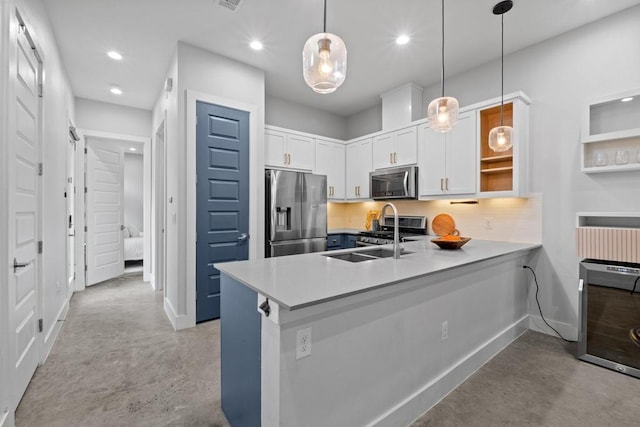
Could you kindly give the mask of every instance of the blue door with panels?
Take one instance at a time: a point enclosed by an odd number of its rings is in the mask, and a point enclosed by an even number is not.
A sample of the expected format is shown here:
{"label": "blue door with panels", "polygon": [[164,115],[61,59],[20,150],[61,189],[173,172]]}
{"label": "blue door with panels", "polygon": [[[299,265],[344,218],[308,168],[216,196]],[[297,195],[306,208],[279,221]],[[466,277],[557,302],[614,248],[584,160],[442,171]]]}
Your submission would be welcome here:
{"label": "blue door with panels", "polygon": [[214,263],[248,259],[249,199],[249,113],[247,112],[197,101],[196,149],[197,197],[196,290],[196,322],[202,322],[220,317],[220,272],[213,267]]}

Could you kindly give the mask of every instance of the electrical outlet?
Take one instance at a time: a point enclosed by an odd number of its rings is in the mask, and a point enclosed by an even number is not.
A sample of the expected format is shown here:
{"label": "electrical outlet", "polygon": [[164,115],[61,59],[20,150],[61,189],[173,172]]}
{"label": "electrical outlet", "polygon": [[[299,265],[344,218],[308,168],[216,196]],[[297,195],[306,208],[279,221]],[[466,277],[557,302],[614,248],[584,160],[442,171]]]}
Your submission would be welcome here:
{"label": "electrical outlet", "polygon": [[311,355],[311,347],[312,343],[311,338],[311,327],[299,330],[298,330],[296,334],[296,359],[300,359]]}
{"label": "electrical outlet", "polygon": [[443,321],[441,327],[441,341],[443,342],[447,340],[448,338],[448,321]]}
{"label": "electrical outlet", "polygon": [[493,218],[491,217],[485,217],[485,229],[489,230],[493,229]]}

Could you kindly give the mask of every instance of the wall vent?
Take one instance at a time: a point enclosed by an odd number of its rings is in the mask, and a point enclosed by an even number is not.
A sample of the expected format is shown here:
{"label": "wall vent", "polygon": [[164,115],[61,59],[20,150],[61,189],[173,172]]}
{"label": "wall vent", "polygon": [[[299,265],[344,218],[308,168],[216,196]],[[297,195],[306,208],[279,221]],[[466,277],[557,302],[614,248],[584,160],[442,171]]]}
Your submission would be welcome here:
{"label": "wall vent", "polygon": [[236,13],[238,9],[242,0],[219,0],[219,5],[224,7]]}

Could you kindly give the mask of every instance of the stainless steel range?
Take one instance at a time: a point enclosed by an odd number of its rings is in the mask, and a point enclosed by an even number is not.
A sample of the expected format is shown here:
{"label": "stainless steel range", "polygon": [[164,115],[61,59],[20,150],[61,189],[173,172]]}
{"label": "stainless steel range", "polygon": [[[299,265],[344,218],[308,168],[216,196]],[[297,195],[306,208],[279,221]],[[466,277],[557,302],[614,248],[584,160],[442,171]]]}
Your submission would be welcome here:
{"label": "stainless steel range", "polygon": [[[374,231],[363,231],[358,234],[356,244],[358,247],[380,245],[393,244],[393,236],[394,216],[386,216],[381,220],[380,230]],[[422,236],[427,234],[427,218],[424,216],[398,216],[400,236],[401,240],[413,237]]]}

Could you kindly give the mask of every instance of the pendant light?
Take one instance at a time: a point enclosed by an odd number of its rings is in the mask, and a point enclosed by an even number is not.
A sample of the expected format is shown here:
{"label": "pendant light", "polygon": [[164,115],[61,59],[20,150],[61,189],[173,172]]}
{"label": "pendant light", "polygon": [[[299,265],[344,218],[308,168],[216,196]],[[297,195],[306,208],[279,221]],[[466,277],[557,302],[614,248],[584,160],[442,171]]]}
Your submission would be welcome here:
{"label": "pendant light", "polygon": [[503,152],[509,150],[513,144],[513,128],[510,126],[504,126],[503,115],[504,117],[504,14],[510,10],[513,6],[512,0],[506,0],[500,2],[493,7],[493,14],[501,16],[501,97],[500,120],[500,126],[494,128],[490,130],[488,141],[489,147],[495,152]]}
{"label": "pendant light", "polygon": [[445,50],[444,4],[444,0],[442,0],[442,57],[441,80],[441,97],[432,100],[428,106],[427,115],[429,127],[433,130],[439,132],[446,132],[452,129],[457,122],[459,105],[457,99],[452,97],[445,97],[444,92],[444,82],[445,78],[444,65]]}
{"label": "pendant light", "polygon": [[305,82],[317,93],[326,94],[334,92],[338,87],[342,85],[346,77],[347,59],[347,54],[346,47],[342,39],[334,34],[326,32],[326,0],[324,0],[324,23],[323,32],[311,36],[306,42],[303,49],[303,73]]}

